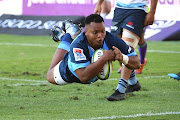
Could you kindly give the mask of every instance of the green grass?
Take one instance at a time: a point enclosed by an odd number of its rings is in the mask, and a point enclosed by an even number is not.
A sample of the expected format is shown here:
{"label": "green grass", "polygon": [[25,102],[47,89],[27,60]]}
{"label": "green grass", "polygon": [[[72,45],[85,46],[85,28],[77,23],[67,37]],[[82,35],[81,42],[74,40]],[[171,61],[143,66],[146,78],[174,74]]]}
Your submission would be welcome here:
{"label": "green grass", "polygon": [[[49,36],[27,36],[5,35],[0,35],[0,102],[0,120],[46,120],[79,119],[84,119],[102,117],[110,117],[115,116],[114,120],[122,119],[145,120],[143,119],[154,120],[176,120],[180,119],[180,82],[167,77],[168,73],[175,73],[180,72],[179,61],[180,63],[180,42],[163,42],[147,41],[148,47],[147,59],[148,61],[142,74],[137,76],[142,86],[142,90],[126,96],[126,100],[122,101],[110,102],[105,98],[113,93],[117,85],[120,75],[116,72],[119,67],[118,62],[113,62],[113,72],[110,78],[112,80],[98,81],[96,83],[88,85],[76,84],[61,86],[52,85],[46,82],[46,73],[48,69],[55,50],[58,44],[52,41]],[[178,114],[153,115],[155,113],[166,113],[168,112],[178,112]],[[152,116],[145,116],[141,115],[138,117],[130,117],[130,115],[147,114],[147,113],[152,114]],[[168,51],[175,51],[169,54]],[[122,116],[129,116],[128,119]],[[31,44],[33,46],[26,46]],[[43,46],[36,46],[38,45],[45,45]],[[156,50],[153,53],[152,50]],[[156,51],[162,51],[163,53]]]}

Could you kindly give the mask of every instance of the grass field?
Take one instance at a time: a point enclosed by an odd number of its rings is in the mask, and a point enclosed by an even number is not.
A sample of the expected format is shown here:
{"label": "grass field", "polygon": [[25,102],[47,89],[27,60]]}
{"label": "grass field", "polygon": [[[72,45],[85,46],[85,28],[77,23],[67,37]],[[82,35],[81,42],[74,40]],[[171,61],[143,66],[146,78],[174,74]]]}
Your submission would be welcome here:
{"label": "grass field", "polygon": [[0,112],[0,120],[60,120],[64,119],[67,120],[71,119],[82,120],[111,119],[117,120],[121,119],[146,120],[176,120],[180,119],[180,81],[178,81],[168,77],[168,73],[175,73],[180,72],[180,41],[163,42],[147,41],[148,45],[147,59],[148,61],[142,75],[136,75],[142,87],[141,91],[131,94],[126,96],[126,100],[122,101],[111,102],[106,99],[106,97],[112,94],[117,86],[120,75],[116,71],[118,70],[119,66],[117,62],[113,62],[113,72],[109,80],[103,81],[97,81],[96,83],[88,85],[76,84],[72,84],[64,86],[58,86],[49,84],[46,80],[46,74],[55,50],[58,44],[52,41],[49,36],[27,36],[5,35],[0,34],[0,39]]}

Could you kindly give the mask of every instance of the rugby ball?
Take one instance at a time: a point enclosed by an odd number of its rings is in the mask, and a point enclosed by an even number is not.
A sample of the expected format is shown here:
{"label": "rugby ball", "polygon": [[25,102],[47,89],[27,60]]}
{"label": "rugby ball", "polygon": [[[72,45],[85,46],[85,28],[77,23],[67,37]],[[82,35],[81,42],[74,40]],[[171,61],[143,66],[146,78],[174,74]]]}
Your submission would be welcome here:
{"label": "rugby ball", "polygon": [[[107,61],[104,66],[100,72],[101,73],[98,73],[97,77],[102,80],[105,80],[109,78],[112,72],[112,62],[111,61]],[[95,51],[92,57],[91,61],[92,63],[97,61],[103,54],[103,49],[99,49]]]}

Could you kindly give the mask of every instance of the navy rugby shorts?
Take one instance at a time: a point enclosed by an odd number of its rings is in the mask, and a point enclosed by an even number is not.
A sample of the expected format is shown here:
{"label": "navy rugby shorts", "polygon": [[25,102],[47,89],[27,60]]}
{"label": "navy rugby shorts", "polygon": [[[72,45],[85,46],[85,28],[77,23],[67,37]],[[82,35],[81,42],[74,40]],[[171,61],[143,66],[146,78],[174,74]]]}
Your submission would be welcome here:
{"label": "navy rugby shorts", "polygon": [[143,10],[139,9],[129,9],[115,8],[114,13],[114,15],[111,26],[111,33],[113,33],[117,35],[118,35],[122,34],[122,30],[123,28],[128,30],[132,32],[138,36],[139,37],[141,37],[142,32],[143,34],[144,23],[145,17],[147,13]]}

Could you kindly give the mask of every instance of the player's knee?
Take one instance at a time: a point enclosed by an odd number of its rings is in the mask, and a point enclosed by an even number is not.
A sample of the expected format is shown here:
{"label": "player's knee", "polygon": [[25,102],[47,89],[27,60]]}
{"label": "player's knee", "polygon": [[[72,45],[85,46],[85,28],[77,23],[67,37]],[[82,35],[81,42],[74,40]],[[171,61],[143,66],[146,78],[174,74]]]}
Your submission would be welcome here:
{"label": "player's knee", "polygon": [[139,38],[133,34],[127,31],[123,31],[122,35],[122,39],[126,42],[127,45],[133,47],[131,48],[135,49],[139,41]]}
{"label": "player's knee", "polygon": [[107,8],[106,11],[107,15],[108,14],[111,12],[111,8]]}
{"label": "player's knee", "polygon": [[47,81],[50,82],[51,81],[49,72],[48,70],[47,74],[46,78],[47,76]]}
{"label": "player's knee", "polygon": [[47,72],[47,81],[53,84],[56,84],[54,80],[52,71],[51,70]]}

